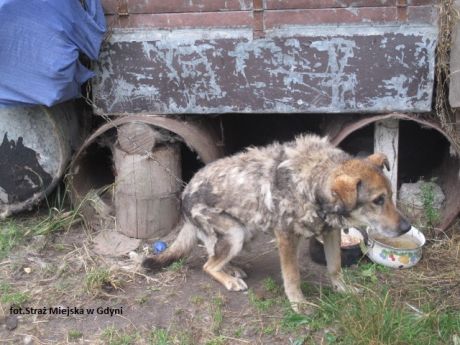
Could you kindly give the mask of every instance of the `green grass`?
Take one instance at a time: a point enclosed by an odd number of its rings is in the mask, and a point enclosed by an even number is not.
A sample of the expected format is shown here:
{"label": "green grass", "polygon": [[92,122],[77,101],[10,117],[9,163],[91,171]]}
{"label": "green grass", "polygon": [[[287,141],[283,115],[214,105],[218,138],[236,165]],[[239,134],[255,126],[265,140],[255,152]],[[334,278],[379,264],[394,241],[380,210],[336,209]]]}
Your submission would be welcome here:
{"label": "green grass", "polygon": [[243,335],[244,327],[240,325],[235,331],[234,333],[234,337],[239,338]]}
{"label": "green grass", "polygon": [[159,328],[151,331],[148,338],[149,344],[154,345],[168,345],[173,343],[173,338],[169,335],[169,331],[165,329]]}
{"label": "green grass", "polygon": [[68,340],[71,341],[76,341],[81,338],[82,338],[83,334],[83,333],[77,330],[69,330],[68,333]]}
{"label": "green grass", "polygon": [[19,223],[12,220],[0,221],[0,260],[8,256],[13,248],[18,245],[23,241],[25,230]]}
{"label": "green grass", "polygon": [[251,288],[248,292],[249,301],[250,305],[254,307],[257,311],[265,312],[271,309],[272,307],[283,304],[286,300],[281,287],[280,287],[272,277],[268,277],[263,280],[262,285],[265,292],[262,296],[258,296]]}
{"label": "green grass", "polygon": [[218,296],[219,297],[214,297],[211,302],[211,308],[212,320],[211,329],[214,334],[219,334],[222,325],[223,319],[223,311],[224,301],[222,297]]}
{"label": "green grass", "polygon": [[187,260],[183,259],[179,259],[167,267],[167,270],[175,272],[179,272],[180,271],[184,268],[185,262]]}
{"label": "green grass", "polygon": [[266,312],[276,304],[276,300],[273,298],[261,298],[256,295],[252,289],[249,289],[248,293],[249,301],[252,306],[259,311]]}
{"label": "green grass", "polygon": [[266,291],[275,294],[280,294],[282,290],[281,288],[272,277],[268,277],[263,280],[263,286]]}
{"label": "green grass", "polygon": [[187,333],[188,332],[182,331],[174,334],[169,330],[161,328],[152,329],[148,335],[147,340],[149,345],[170,345],[174,344],[183,345],[194,345],[195,343],[192,336]]}
{"label": "green grass", "polygon": [[201,305],[205,302],[205,298],[203,296],[197,295],[195,295],[190,297],[190,302],[196,305]]}
{"label": "green grass", "polygon": [[421,187],[423,206],[425,220],[427,224],[426,225],[430,228],[432,228],[438,224],[440,220],[440,213],[438,208],[434,207],[435,198],[434,193],[434,183],[435,179],[423,183]]}
{"label": "green grass", "polygon": [[86,291],[93,294],[97,294],[104,286],[108,286],[115,287],[117,284],[111,273],[105,268],[92,268],[86,275],[85,279],[85,283]]}
{"label": "green grass", "polygon": [[[318,291],[309,299],[319,306],[313,315],[305,315],[297,314],[287,308],[282,321],[282,328],[288,331],[297,330],[300,334],[304,328],[310,330],[303,337],[299,337],[300,344],[312,344],[317,343],[351,345],[405,345],[410,344],[425,345],[438,345],[452,343],[452,336],[460,334],[460,313],[456,311],[441,310],[425,305],[422,313],[416,313],[401,301],[391,297],[390,291],[373,278],[380,267],[372,264],[355,271],[355,279],[366,282],[363,293],[355,295],[337,293],[328,288]],[[320,334],[321,341],[317,340]]]}
{"label": "green grass", "polygon": [[147,295],[143,295],[139,297],[134,300],[140,305],[142,305],[148,302],[149,300],[149,296]]}
{"label": "green grass", "polygon": [[205,345],[224,345],[226,344],[226,340],[224,336],[218,336],[216,337],[211,339],[207,341],[206,341]]}
{"label": "green grass", "polygon": [[105,344],[110,345],[134,345],[139,337],[137,333],[126,333],[118,329],[114,326],[109,326],[102,332],[101,337]]}
{"label": "green grass", "polygon": [[26,292],[16,291],[10,284],[5,282],[1,282],[0,285],[0,302],[3,304],[9,304],[12,306],[19,307],[23,305],[30,300],[30,295]]}
{"label": "green grass", "polygon": [[48,210],[48,215],[39,215],[32,218],[24,219],[8,219],[0,222],[0,260],[8,256],[14,248],[35,236],[43,235],[45,236],[55,232],[68,230],[71,227],[81,221],[78,209],[67,211],[63,209],[53,208]]}

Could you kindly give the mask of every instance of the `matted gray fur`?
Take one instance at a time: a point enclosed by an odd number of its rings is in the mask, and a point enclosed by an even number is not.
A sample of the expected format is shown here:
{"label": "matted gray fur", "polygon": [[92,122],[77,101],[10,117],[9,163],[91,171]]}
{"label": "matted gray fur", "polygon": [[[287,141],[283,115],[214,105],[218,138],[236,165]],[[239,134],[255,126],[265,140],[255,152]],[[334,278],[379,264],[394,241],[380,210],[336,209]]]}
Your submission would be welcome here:
{"label": "matted gray fur", "polygon": [[327,139],[312,135],[303,135],[290,142],[282,144],[276,143],[260,148],[250,148],[238,154],[215,161],[197,172],[182,193],[182,210],[184,224],[177,238],[169,249],[159,255],[152,256],[144,260],[143,266],[152,269],[163,266],[189,253],[198,240],[204,244],[209,257],[203,269],[230,290],[246,290],[247,286],[243,279],[246,275],[242,270],[230,264],[230,260],[240,252],[244,244],[250,240],[257,231],[273,232],[277,238],[285,290],[288,297],[296,310],[304,300],[300,288],[300,276],[297,259],[299,237],[323,236],[328,267],[334,287],[342,291],[347,289],[340,272],[340,229],[345,227],[370,226],[389,236],[396,236],[409,230],[411,225],[401,216],[392,203],[390,185],[382,170],[388,162],[383,154],[375,154],[363,159],[355,159],[348,154],[330,144]]}

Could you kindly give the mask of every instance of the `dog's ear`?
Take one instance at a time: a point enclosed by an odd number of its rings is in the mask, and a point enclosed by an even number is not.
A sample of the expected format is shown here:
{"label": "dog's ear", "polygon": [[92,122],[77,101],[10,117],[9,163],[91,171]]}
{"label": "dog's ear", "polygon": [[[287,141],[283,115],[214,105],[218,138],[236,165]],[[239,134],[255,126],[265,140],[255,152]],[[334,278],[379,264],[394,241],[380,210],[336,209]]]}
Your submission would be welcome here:
{"label": "dog's ear", "polygon": [[382,153],[375,153],[365,158],[373,164],[380,168],[382,171],[384,167],[389,171],[390,169],[390,167],[388,159],[386,155]]}
{"label": "dog's ear", "polygon": [[331,192],[332,196],[336,199],[335,211],[338,213],[347,213],[353,210],[356,206],[358,199],[358,188],[362,181],[358,178],[343,174],[336,177],[333,181],[331,188]]}

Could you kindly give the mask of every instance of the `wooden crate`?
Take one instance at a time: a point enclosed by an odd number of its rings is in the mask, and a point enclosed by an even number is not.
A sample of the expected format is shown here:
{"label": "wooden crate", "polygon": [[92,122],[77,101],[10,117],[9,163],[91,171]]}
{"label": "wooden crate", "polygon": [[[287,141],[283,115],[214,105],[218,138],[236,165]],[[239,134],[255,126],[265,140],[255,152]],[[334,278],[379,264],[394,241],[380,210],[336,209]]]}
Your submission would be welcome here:
{"label": "wooden crate", "polygon": [[434,0],[370,0],[366,1],[262,0],[143,1],[135,0],[104,0],[104,5],[111,33],[103,48],[93,84],[95,108],[96,113],[116,115],[131,113],[165,114],[260,113],[339,113],[362,112],[422,112],[431,110],[434,76],[435,50],[438,30],[436,24],[437,13]]}

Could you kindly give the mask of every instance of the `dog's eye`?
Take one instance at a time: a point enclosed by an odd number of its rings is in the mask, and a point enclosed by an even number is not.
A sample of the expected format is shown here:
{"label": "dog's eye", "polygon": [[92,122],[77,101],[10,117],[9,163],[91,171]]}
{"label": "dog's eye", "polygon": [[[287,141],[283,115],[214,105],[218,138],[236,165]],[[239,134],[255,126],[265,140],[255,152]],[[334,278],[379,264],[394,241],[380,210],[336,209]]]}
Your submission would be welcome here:
{"label": "dog's eye", "polygon": [[383,195],[381,195],[379,196],[373,200],[373,203],[376,205],[382,206],[383,205],[385,201],[385,196]]}

